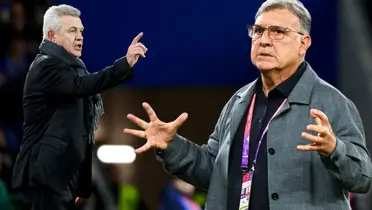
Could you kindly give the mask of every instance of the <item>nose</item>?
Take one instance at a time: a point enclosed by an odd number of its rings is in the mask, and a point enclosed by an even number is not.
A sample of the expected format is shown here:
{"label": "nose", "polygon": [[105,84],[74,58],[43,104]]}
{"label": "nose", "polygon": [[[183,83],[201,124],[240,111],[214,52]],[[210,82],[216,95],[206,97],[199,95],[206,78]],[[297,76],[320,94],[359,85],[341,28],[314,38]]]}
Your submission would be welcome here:
{"label": "nose", "polygon": [[81,32],[78,32],[76,36],[76,40],[78,41],[82,41],[83,40],[83,36]]}
{"label": "nose", "polygon": [[260,46],[262,47],[266,47],[271,46],[272,42],[271,37],[270,39],[268,30],[265,30],[262,35],[260,39]]}

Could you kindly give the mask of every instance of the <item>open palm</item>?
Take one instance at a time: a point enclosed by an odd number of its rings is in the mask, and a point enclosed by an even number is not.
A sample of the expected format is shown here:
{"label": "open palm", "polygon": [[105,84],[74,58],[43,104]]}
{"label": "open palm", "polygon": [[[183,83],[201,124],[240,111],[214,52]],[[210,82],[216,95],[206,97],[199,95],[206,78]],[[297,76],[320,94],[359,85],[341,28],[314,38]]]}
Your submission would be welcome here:
{"label": "open palm", "polygon": [[177,119],[171,122],[167,123],[163,122],[159,120],[155,112],[148,103],[143,103],[142,106],[146,111],[149,117],[150,121],[151,122],[147,122],[137,117],[132,114],[128,114],[127,118],[144,130],[124,129],[124,133],[128,134],[142,138],[147,139],[147,142],[141,147],[135,150],[136,153],[141,153],[146,151],[152,148],[162,149],[166,149],[168,145],[172,140],[176,136],[177,130],[186,120],[189,114],[185,113],[181,114]]}

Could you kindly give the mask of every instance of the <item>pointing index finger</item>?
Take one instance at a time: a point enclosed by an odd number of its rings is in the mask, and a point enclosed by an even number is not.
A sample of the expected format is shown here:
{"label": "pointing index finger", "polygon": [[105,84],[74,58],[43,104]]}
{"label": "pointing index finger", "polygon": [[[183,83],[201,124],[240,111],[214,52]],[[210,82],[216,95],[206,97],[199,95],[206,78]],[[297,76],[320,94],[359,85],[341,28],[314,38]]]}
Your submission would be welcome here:
{"label": "pointing index finger", "polygon": [[143,32],[142,32],[138,34],[133,40],[131,44],[133,45],[134,44],[138,43],[138,41],[142,38],[143,34]]}

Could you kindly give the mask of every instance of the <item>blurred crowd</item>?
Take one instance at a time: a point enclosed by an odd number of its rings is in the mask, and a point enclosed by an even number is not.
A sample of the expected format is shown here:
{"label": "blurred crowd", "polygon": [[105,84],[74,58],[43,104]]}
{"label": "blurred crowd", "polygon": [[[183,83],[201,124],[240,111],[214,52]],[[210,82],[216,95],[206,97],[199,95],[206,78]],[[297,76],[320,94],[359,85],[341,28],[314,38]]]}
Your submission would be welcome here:
{"label": "blurred crowd", "polygon": [[0,106],[0,209],[12,209],[9,205],[9,201],[16,200],[16,196],[11,192],[11,184],[12,166],[17,154],[22,137],[22,94],[25,77],[29,66],[38,50],[38,46],[42,36],[42,27],[43,13],[50,5],[49,0],[21,0],[17,1],[11,0],[0,0],[0,29],[2,37],[0,41],[0,97],[1,101]]}
{"label": "blurred crowd", "polygon": [[18,152],[21,139],[22,121],[22,93],[24,80],[29,66],[35,54],[38,50],[38,44],[41,40],[42,16],[44,11],[51,4],[46,0],[27,1],[29,0],[17,1],[0,0],[0,29],[2,36],[0,40],[0,96],[1,100],[0,107],[0,209],[6,209],[10,208],[5,201],[13,199],[12,196],[10,183],[13,163]]}
{"label": "blurred crowd", "polygon": [[6,111],[1,111],[0,115],[1,121],[10,122],[20,121],[22,118],[22,109],[21,105],[23,81],[29,65],[37,52],[42,35],[42,19],[44,11],[49,7],[50,3],[48,0],[35,0],[31,1],[27,0],[12,1],[8,0],[0,0],[0,31],[3,31],[2,35],[0,53],[0,84],[2,97],[1,110],[8,110]]}

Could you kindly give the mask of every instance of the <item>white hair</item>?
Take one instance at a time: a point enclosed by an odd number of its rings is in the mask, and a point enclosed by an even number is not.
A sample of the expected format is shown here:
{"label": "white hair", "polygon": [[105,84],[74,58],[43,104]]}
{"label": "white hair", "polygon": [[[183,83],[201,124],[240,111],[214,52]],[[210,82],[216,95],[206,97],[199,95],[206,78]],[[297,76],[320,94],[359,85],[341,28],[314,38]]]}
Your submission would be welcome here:
{"label": "white hair", "polygon": [[60,18],[63,16],[67,16],[80,17],[81,13],[78,9],[72,6],[64,4],[63,4],[56,6],[52,6],[45,12],[43,20],[43,39],[48,39],[48,32],[51,30],[59,30],[60,28]]}
{"label": "white hair", "polygon": [[303,3],[298,0],[266,0],[261,6],[258,10],[256,14],[256,18],[262,14],[264,12],[270,11],[276,9],[286,9],[288,10],[298,17],[301,26],[303,31],[306,34],[310,34],[311,26],[311,20],[312,22],[311,16],[309,12],[306,8]]}

